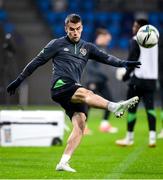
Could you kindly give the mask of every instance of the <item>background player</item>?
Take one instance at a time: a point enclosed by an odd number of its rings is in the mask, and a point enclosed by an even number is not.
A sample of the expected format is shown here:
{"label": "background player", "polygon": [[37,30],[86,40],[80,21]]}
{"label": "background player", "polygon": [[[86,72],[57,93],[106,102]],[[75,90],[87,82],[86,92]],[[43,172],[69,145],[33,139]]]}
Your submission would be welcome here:
{"label": "background player", "polygon": [[[113,100],[110,89],[107,84],[109,79],[107,74],[105,73],[103,68],[103,64],[96,62],[98,61],[90,60],[87,65],[85,72],[85,73],[87,76],[86,83],[86,87],[96,93],[102,96],[106,99]],[[107,53],[109,52],[108,47],[109,44],[112,38],[111,34],[109,33],[107,29],[103,28],[98,28],[96,31],[95,36],[96,34],[95,44],[96,44],[98,48]],[[100,126],[100,131],[103,132],[115,133],[119,130],[117,128],[112,126],[109,122],[110,111],[106,110],[105,110],[103,114],[103,117]],[[87,128],[85,130],[86,135],[88,132],[88,135],[90,131],[87,126]]]}
{"label": "background player", "polygon": [[160,115],[162,128],[160,133],[158,134],[158,138],[163,138],[163,32],[160,36],[159,41],[159,82],[160,90],[161,106],[161,113]]}
{"label": "background player", "polygon": [[[131,78],[129,83],[129,87],[127,95],[128,98],[136,95],[142,98],[146,111],[148,119],[149,131],[149,146],[151,147],[155,147],[156,143],[156,116],[154,108],[154,93],[156,89],[156,81],[158,77],[158,47],[157,45],[151,48],[144,48],[139,46],[136,40],[136,36],[135,36],[140,27],[149,23],[146,19],[137,19],[133,24],[132,30],[134,35],[130,43],[129,54],[128,59],[135,61],[141,61],[142,65],[139,69],[132,68],[128,69],[126,73],[123,77],[124,82],[125,81],[129,79],[131,74]],[[133,144],[134,142],[134,129],[136,121],[136,113],[137,107],[136,105],[133,109],[128,111],[127,128],[127,134],[125,138],[121,140],[116,140],[116,144],[123,146],[129,146]]]}

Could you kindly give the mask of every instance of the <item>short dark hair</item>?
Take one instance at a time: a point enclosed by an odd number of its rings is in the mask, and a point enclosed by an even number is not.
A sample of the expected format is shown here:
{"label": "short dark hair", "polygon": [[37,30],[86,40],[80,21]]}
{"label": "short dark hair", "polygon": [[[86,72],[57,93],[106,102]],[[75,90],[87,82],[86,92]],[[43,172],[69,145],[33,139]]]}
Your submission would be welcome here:
{"label": "short dark hair", "polygon": [[103,28],[100,28],[96,29],[95,35],[96,37],[100,35],[105,35],[109,34],[109,31],[107,29]]}
{"label": "short dark hair", "polygon": [[79,22],[82,22],[80,15],[76,14],[71,14],[67,16],[65,20],[65,25],[66,25],[70,22],[75,23],[75,24]]}
{"label": "short dark hair", "polygon": [[136,22],[141,26],[139,27],[149,24],[148,20],[146,19],[136,19],[135,22]]}

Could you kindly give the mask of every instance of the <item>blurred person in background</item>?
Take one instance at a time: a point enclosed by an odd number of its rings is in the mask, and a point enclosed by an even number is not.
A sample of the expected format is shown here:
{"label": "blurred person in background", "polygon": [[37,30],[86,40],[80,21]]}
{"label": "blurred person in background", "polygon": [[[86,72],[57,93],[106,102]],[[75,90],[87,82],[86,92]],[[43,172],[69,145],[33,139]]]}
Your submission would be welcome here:
{"label": "blurred person in background", "polygon": [[13,97],[12,99],[10,98],[9,97],[6,92],[6,87],[11,80],[18,74],[18,65],[16,57],[16,45],[15,40],[13,34],[9,33],[7,33],[4,35],[3,50],[3,59],[2,72],[0,73],[4,74],[1,76],[3,83],[3,87],[4,103],[7,105],[11,104],[13,101],[17,101],[18,100],[18,96]]}
{"label": "blurred person in background", "polygon": [[[139,61],[143,64],[142,65],[139,69],[131,68],[128,69],[123,77],[123,81],[129,80],[129,86],[127,94],[127,98],[129,98],[136,95],[140,98],[142,98],[146,111],[148,120],[149,130],[149,147],[155,147],[156,145],[156,115],[154,107],[154,95],[156,88],[156,82],[158,78],[158,45],[155,46],[151,48],[144,48],[138,45],[136,38],[136,33],[138,32],[139,28],[149,23],[146,19],[138,19],[134,21],[132,29],[134,35],[130,41],[129,52],[128,60]],[[138,105],[138,103],[133,109],[128,110],[127,129],[127,133],[125,138],[120,140],[116,140],[116,144],[122,146],[130,146],[134,144],[134,129],[136,122],[136,113]]]}
{"label": "blurred person in background", "polygon": [[161,132],[158,134],[158,138],[163,138],[163,32],[160,36],[159,41],[159,84],[160,88],[161,104],[161,113],[160,115],[162,126]]}
{"label": "blurred person in background", "polygon": [[52,9],[56,12],[62,12],[66,11],[67,5],[67,1],[65,0],[53,0],[51,1],[52,3],[52,7],[53,5]]}
{"label": "blurred person in background", "polygon": [[13,56],[14,56],[16,52],[13,38],[11,33],[7,33],[5,36],[5,40],[3,45],[3,49],[5,50],[7,55],[5,55],[11,58],[13,58]]}
{"label": "blurred person in background", "polygon": [[[86,82],[86,86],[90,91],[91,89],[94,93],[98,94],[107,99],[113,100],[110,89],[109,88],[107,84],[109,79],[107,74],[104,72],[103,65],[95,61],[91,60],[89,60],[85,72],[87,76]],[[103,28],[98,28],[95,33],[96,38],[95,39],[95,43],[99,49],[100,49],[105,53],[109,53],[108,48],[108,46],[112,38],[111,34],[109,33],[107,29]],[[102,120],[99,128],[101,132],[114,133],[115,133],[119,130],[117,128],[112,126],[109,122],[110,111],[106,110],[104,110],[104,112]],[[85,134],[91,134],[91,130],[86,126],[85,130]]]}
{"label": "blurred person in background", "polygon": [[119,103],[112,102],[100,96],[85,88],[81,84],[81,76],[88,59],[93,59],[102,63],[110,65],[117,67],[138,67],[142,64],[137,61],[125,61],[105,53],[100,50],[93,44],[85,41],[81,39],[81,36],[83,28],[82,21],[80,16],[76,14],[71,14],[66,17],[65,22],[65,30],[68,35],[57,39],[54,39],[47,44],[43,49],[24,69],[15,80],[8,85],[7,90],[10,95],[14,94],[16,90],[24,80],[34,72],[39,66],[43,65],[52,59],[53,67],[53,71],[51,91],[51,96],[53,100],[61,105],[65,109],[66,113],[69,117],[72,122],[73,128],[71,133],[69,137],[63,154],[59,163],[57,164],[56,169],[58,171],[63,171],[76,172],[76,170],[70,167],[69,162],[72,155],[80,143],[84,133],[84,130],[87,117],[87,107],[90,106],[96,108],[102,109],[106,109],[114,113],[116,117],[121,117],[127,109],[133,107],[138,101],[138,97],[134,97],[126,101],[118,102]]}

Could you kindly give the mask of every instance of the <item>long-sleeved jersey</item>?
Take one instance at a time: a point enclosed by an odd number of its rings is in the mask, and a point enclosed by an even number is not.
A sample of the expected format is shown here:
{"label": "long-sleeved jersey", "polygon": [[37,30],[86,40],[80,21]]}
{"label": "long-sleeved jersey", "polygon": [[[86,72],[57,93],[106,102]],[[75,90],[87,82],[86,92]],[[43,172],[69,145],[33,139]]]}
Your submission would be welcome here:
{"label": "long-sleeved jersey", "polygon": [[[103,68],[103,65],[102,64],[98,62],[93,60],[89,60],[89,63],[88,61],[85,71],[86,76],[87,74],[87,78],[86,82],[88,83],[92,82],[90,83],[101,83],[105,82],[106,83],[108,79],[108,77]],[[106,53],[108,53],[108,49],[104,47],[98,46],[97,46],[99,49]]]}
{"label": "long-sleeved jersey", "polygon": [[107,54],[100,50],[93,44],[80,39],[80,41],[76,43],[74,43],[70,40],[68,36],[57,39],[55,39],[49,42],[37,56],[28,64],[27,65],[19,76],[22,80],[23,80],[32,73],[35,69],[49,61],[51,58],[52,60],[53,66],[53,70],[52,83],[56,82],[58,79],[63,78],[68,78],[74,81],[75,82],[80,83],[81,75],[86,64],[88,60],[89,59],[93,59],[99,62],[110,65],[118,67],[123,67],[125,62],[113,56]]}

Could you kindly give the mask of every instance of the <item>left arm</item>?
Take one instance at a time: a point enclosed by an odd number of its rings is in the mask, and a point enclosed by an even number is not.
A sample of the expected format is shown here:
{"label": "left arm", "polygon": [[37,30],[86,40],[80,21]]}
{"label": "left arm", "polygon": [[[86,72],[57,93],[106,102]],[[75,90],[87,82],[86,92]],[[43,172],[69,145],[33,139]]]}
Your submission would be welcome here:
{"label": "left arm", "polygon": [[126,67],[124,68],[133,67],[138,67],[140,64],[140,62],[136,61],[128,61],[122,60],[103,51],[97,48],[97,46],[96,46],[91,43],[89,43],[89,59],[93,59],[104,64],[113,65],[111,66],[120,67]]}

